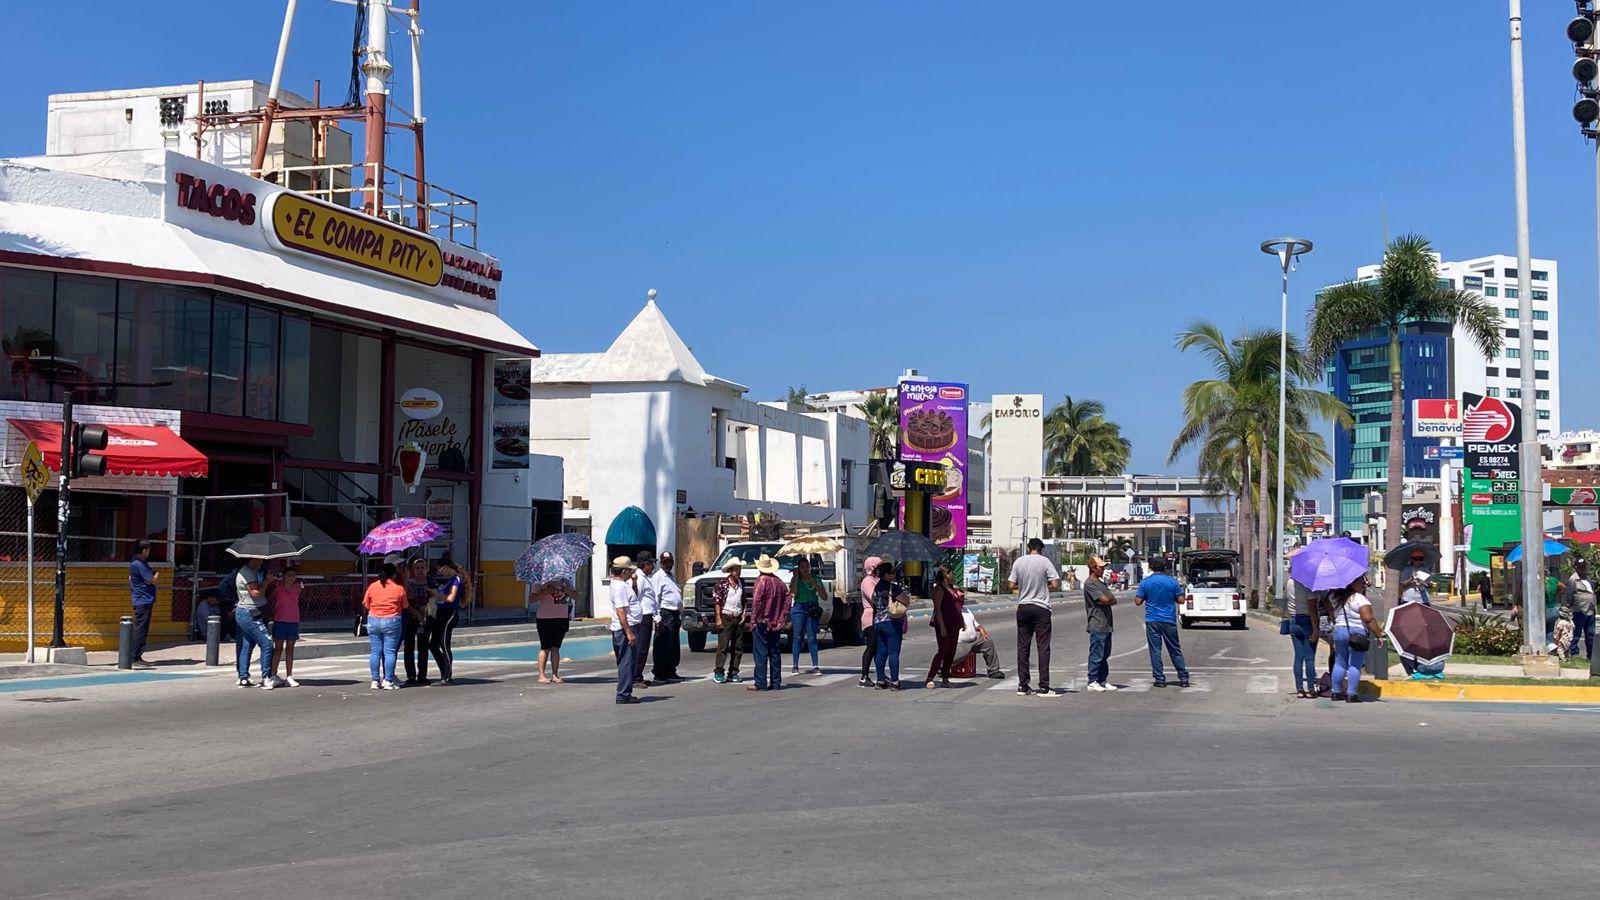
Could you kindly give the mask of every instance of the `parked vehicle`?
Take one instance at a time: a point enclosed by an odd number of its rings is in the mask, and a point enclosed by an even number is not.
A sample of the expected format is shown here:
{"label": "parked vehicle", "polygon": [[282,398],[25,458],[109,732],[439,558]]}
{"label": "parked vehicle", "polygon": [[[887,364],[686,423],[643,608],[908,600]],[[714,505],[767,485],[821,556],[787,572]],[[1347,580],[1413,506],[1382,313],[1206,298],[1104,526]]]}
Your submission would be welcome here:
{"label": "parked vehicle", "polygon": [[[783,542],[738,542],[727,545],[705,573],[691,578],[684,586],[685,603],[682,620],[690,651],[704,652],[710,635],[715,632],[716,617],[713,590],[716,583],[725,577],[721,567],[735,557],[743,562],[742,578],[748,598],[753,590],[757,574],[753,563],[762,555],[774,556],[782,566],[777,576],[788,585],[801,557],[776,555]],[[826,628],[838,643],[855,643],[859,624],[860,607],[856,606],[854,616],[850,615],[850,596],[840,597],[835,589],[834,560],[813,553],[810,558],[813,571],[829,586],[834,602],[832,619]],[[787,646],[789,627],[784,625],[784,645]]]}
{"label": "parked vehicle", "polygon": [[1183,554],[1180,561],[1185,593],[1178,609],[1179,625],[1185,629],[1199,621],[1225,622],[1235,629],[1247,628],[1246,604],[1238,580],[1240,554],[1232,550],[1190,550]]}

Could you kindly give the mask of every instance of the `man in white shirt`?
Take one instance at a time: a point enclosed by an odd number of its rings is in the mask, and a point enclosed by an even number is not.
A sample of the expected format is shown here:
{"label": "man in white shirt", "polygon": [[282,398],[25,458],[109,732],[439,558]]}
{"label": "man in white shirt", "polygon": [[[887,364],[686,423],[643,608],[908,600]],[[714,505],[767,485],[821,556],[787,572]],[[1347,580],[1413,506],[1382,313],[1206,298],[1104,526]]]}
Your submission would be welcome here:
{"label": "man in white shirt", "polygon": [[1027,554],[1013,563],[1009,578],[1010,587],[1018,591],[1017,622],[1018,695],[1027,695],[1034,692],[1030,690],[1030,658],[1033,644],[1037,642],[1039,657],[1039,687],[1036,694],[1043,697],[1059,696],[1050,688],[1049,668],[1051,633],[1050,592],[1060,588],[1060,576],[1051,561],[1042,555],[1043,543],[1039,538],[1030,538],[1027,544]]}
{"label": "man in white shirt", "polygon": [[629,704],[641,702],[632,694],[636,646],[641,637],[636,631],[642,620],[640,597],[634,585],[634,562],[625,556],[619,556],[612,560],[612,570],[609,591],[612,614],[610,628],[617,665],[616,704]]}
{"label": "man in white shirt", "polygon": [[658,608],[654,640],[654,654],[653,673],[655,682],[669,683],[680,680],[677,669],[681,656],[680,636],[682,593],[673,573],[674,559],[669,551],[663,551],[659,558],[659,566],[651,577]]}
{"label": "man in white shirt", "polygon": [[977,622],[973,614],[967,610],[963,610],[963,627],[957,639],[958,661],[963,661],[969,654],[982,654],[986,664],[986,677],[993,679],[1003,679],[1005,674],[1000,665],[997,649],[992,638],[985,628]]}
{"label": "man in white shirt", "polygon": [[656,560],[653,551],[645,550],[638,553],[635,558],[636,568],[633,579],[635,589],[639,593],[642,615],[639,629],[634,676],[636,686],[648,687],[650,683],[643,677],[651,646],[658,610],[658,602],[654,577]]}
{"label": "man in white shirt", "polygon": [[1410,556],[1409,565],[1403,568],[1400,574],[1401,593],[1400,598],[1401,602],[1418,602],[1431,606],[1428,581],[1431,574],[1425,568],[1426,556],[1423,550],[1415,549]]}
{"label": "man in white shirt", "polygon": [[734,556],[722,566],[725,577],[717,582],[713,589],[715,624],[718,631],[718,642],[713,679],[717,683],[736,683],[742,680],[738,674],[746,614],[750,599],[742,581],[742,561]]}

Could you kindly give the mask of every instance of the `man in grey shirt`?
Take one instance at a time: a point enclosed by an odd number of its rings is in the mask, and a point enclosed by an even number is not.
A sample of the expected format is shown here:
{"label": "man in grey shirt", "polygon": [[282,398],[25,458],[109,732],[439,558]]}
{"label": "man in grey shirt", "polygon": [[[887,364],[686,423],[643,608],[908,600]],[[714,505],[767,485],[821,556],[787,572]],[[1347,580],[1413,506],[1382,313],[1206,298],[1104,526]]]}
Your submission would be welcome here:
{"label": "man in grey shirt", "polygon": [[235,609],[238,686],[250,688],[249,667],[253,649],[260,647],[261,689],[270,690],[276,686],[272,671],[273,642],[266,625],[267,600],[263,572],[265,560],[250,559],[236,571],[233,579],[237,600]]}
{"label": "man in grey shirt", "polygon": [[1102,558],[1094,555],[1088,563],[1089,577],[1085,582],[1083,591],[1087,620],[1086,630],[1090,641],[1087,674],[1087,690],[1093,692],[1115,691],[1118,687],[1108,683],[1108,663],[1112,644],[1114,595],[1101,578],[1106,565]]}
{"label": "man in grey shirt", "polygon": [[1574,628],[1574,635],[1569,655],[1576,655],[1580,636],[1585,644],[1585,656],[1592,659],[1596,621],[1596,594],[1589,572],[1587,560],[1579,559],[1574,564],[1574,571],[1566,583],[1564,605],[1571,611]]}
{"label": "man in grey shirt", "polygon": [[1050,591],[1059,589],[1060,577],[1054,565],[1042,555],[1043,541],[1032,537],[1027,543],[1027,554],[1013,563],[1009,577],[1010,588],[1018,591],[1017,621],[1018,661],[1018,695],[1035,693],[1029,689],[1031,647],[1037,641],[1039,656],[1039,683],[1038,696],[1049,697],[1058,696],[1050,688],[1049,668],[1051,629]]}

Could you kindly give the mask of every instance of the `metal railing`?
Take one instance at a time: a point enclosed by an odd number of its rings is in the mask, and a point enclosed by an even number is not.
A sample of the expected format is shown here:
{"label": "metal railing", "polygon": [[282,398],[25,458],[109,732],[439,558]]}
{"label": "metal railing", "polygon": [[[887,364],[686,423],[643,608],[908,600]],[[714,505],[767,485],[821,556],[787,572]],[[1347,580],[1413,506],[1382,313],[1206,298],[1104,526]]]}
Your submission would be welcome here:
{"label": "metal railing", "polygon": [[[433,183],[423,182],[411,174],[385,166],[385,177],[380,194],[382,217],[393,223],[465,246],[476,248],[478,237],[478,204],[476,200]],[[324,163],[312,165],[288,166],[278,169],[285,188],[336,205],[357,210],[365,209],[371,189],[365,186],[365,165],[361,163]]]}

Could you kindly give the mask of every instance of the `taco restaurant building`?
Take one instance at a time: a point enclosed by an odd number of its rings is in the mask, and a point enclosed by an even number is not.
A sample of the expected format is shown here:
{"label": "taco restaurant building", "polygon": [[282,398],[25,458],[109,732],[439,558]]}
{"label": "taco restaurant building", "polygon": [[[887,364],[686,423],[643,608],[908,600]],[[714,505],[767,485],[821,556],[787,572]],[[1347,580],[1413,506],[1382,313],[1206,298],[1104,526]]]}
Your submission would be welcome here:
{"label": "taco restaurant building", "polygon": [[[509,577],[510,563],[533,536],[535,500],[561,498],[560,461],[528,454],[528,368],[538,349],[500,317],[501,265],[476,247],[476,208],[471,231],[418,228],[398,214],[382,219],[166,149],[0,159],[0,429],[0,651],[20,648],[25,627],[25,506],[17,466],[27,441],[58,445],[62,395],[72,390],[76,421],[116,424],[107,477],[74,480],[66,628],[69,645],[115,647],[118,616],[128,613],[126,563],[132,541],[150,536],[161,581],[152,639],[187,635],[193,594],[227,567],[226,543],[255,529],[294,530],[316,543],[305,568],[323,579],[307,619],[353,612],[359,565],[352,548],[369,527],[394,515],[427,515],[448,527],[431,553],[449,552],[479,574],[483,603],[521,606],[521,587]],[[37,508],[37,634],[48,636],[56,519],[53,481]],[[423,469],[408,481],[402,449],[422,451]]]}

